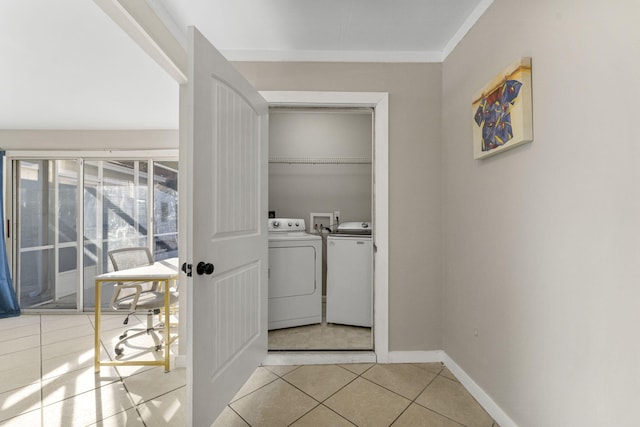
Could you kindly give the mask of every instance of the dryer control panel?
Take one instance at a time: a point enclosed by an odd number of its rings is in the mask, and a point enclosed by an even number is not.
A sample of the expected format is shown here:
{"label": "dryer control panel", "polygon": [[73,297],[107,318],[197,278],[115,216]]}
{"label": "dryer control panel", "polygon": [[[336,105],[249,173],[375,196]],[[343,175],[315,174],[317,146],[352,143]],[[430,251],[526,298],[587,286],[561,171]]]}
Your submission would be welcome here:
{"label": "dryer control panel", "polygon": [[306,231],[304,219],[294,218],[268,218],[268,232],[276,232],[281,231],[285,232]]}

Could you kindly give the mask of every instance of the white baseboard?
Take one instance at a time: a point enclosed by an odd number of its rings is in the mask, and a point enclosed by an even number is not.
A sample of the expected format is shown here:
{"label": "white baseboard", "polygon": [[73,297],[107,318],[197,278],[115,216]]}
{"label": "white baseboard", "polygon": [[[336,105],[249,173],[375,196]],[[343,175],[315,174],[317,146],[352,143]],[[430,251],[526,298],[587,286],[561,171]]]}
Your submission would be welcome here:
{"label": "white baseboard", "polygon": [[443,362],[443,352],[439,350],[433,351],[390,351],[388,355],[389,363],[428,363]]}
{"label": "white baseboard", "polygon": [[452,372],[461,383],[496,422],[502,427],[517,427],[517,425],[493,400],[471,377],[444,352],[442,352],[443,356],[443,362],[448,369]]}

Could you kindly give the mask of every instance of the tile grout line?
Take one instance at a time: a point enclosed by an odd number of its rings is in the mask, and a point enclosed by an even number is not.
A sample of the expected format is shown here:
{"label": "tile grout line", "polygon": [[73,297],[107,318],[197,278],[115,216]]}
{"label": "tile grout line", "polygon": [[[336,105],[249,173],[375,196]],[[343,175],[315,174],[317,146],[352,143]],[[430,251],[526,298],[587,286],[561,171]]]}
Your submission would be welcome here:
{"label": "tile grout line", "polygon": [[[474,401],[490,416],[493,422],[492,426],[493,427],[493,424],[496,424],[496,422],[493,418],[476,399],[473,395],[472,396],[469,392],[459,380],[455,379],[455,380],[443,375],[438,375],[442,378],[452,382],[459,385],[463,387],[464,390],[468,392],[471,396]],[[437,412],[429,408],[426,408],[431,410],[437,413]],[[421,406],[424,407],[424,406],[417,403]]]}
{"label": "tile grout line", "polygon": [[251,424],[246,420],[236,411],[229,405],[227,405],[228,408],[237,415],[240,419],[247,424],[247,426],[251,427]]}
{"label": "tile grout line", "polygon": [[[38,380],[39,386],[40,404],[38,408],[33,410],[20,413],[5,419],[0,420],[0,424],[8,423],[11,420],[32,412],[38,411],[40,415],[40,426],[43,426],[43,402],[42,379],[43,368],[42,365],[42,347],[40,344],[39,349],[40,356],[39,359],[39,370],[40,376]],[[33,323],[38,325],[39,329],[39,333],[37,334],[41,340],[41,316],[38,314],[39,321]],[[24,387],[28,387],[30,385],[19,387],[17,387],[2,393],[12,392],[20,389]],[[19,350],[22,351],[29,349]]]}
{"label": "tile grout line", "polygon": [[[271,384],[275,382],[279,379],[285,381],[282,376],[263,366],[260,366],[268,370],[271,373],[276,376],[276,378],[259,387],[243,396],[229,402],[226,406],[228,408],[241,418],[243,422],[244,422],[250,427],[252,425],[240,414],[230,405],[241,400],[249,396]],[[293,369],[287,373],[287,374],[296,370],[303,365],[298,365]]]}
{"label": "tile grout line", "polygon": [[[133,408],[136,412],[141,421],[143,426],[148,427],[144,419],[130,393],[124,381],[125,377],[123,377],[119,370],[114,367],[114,371],[116,372],[119,379],[109,384],[120,383],[125,390],[126,394],[130,401],[133,406],[117,413],[109,416],[111,417],[123,413]],[[107,349],[106,345],[103,340],[103,336],[101,332],[100,344],[101,348],[104,348],[105,353],[110,360],[113,360]],[[91,321],[91,319],[89,319],[93,327],[95,335],[95,325]],[[100,420],[96,420],[96,424],[99,422],[104,421],[104,419]],[[97,375],[102,375],[99,371]],[[141,402],[140,405],[141,405],[145,402]],[[94,347],[94,353],[96,350]]]}
{"label": "tile grout line", "polygon": [[[41,383],[40,387],[41,397],[41,412],[42,424],[44,427],[44,407],[45,409],[44,401],[44,397],[43,370],[44,372],[43,365],[44,360],[41,355]],[[69,396],[47,405],[46,406],[51,406],[62,403],[69,400],[73,399],[81,394],[82,394],[97,390],[97,389],[103,387],[101,386],[91,390]],[[82,369],[83,368],[81,368],[70,371],[61,374],[46,379],[60,378]],[[43,344],[41,344],[40,348],[42,353]],[[63,329],[67,329],[65,328],[61,328],[57,330]],[[66,355],[60,355],[65,357]],[[101,420],[95,420],[97,422]],[[55,344],[54,342],[50,344]],[[112,382],[108,384],[113,384]]]}
{"label": "tile grout line", "polygon": [[[390,426],[392,426],[409,408],[414,404],[424,407],[415,401],[425,392],[425,391],[440,375],[440,374],[444,369],[444,364],[441,363],[440,369],[438,372],[424,388],[418,392],[418,394],[411,401],[407,407],[402,410],[395,419],[391,422]],[[428,407],[427,409],[431,410]]]}
{"label": "tile grout line", "polygon": [[[255,392],[280,379],[317,403],[317,404],[289,424],[291,426],[321,406],[329,410],[344,420],[355,425],[354,422],[335,411],[323,403],[360,378],[397,396],[410,402],[392,422],[390,425],[396,423],[401,416],[414,404],[426,410],[444,418],[460,426],[465,426],[459,421],[454,419],[433,409],[420,404],[417,400],[434,382],[439,377],[445,379],[451,382],[459,384],[459,382],[442,374],[446,366],[441,364],[440,369],[436,372],[425,370],[435,376],[421,389],[412,400],[378,383],[363,376],[374,367],[378,363],[374,363],[359,374],[354,372],[338,364],[331,364],[343,369],[356,376],[334,392],[322,400],[317,399],[286,379],[284,377],[307,365],[297,365],[293,369],[282,374],[277,373],[268,368],[269,372],[273,373],[277,378],[226,405],[246,423],[247,421],[236,411],[231,406],[231,404],[247,397]],[[414,364],[410,365],[423,369]],[[491,421],[495,424],[495,419]]]}
{"label": "tile grout line", "polygon": [[[299,417],[291,422],[289,426],[298,421],[318,407],[323,406],[335,413],[342,418],[353,424],[352,422],[325,405],[322,403],[339,391],[358,378],[358,375],[352,372],[347,370],[349,372],[356,375],[356,377],[322,401],[320,401],[299,388],[285,379],[284,376],[294,372],[306,365],[297,365],[295,368],[282,375],[276,373],[267,368],[270,372],[274,374],[277,378],[236,400],[231,402],[227,406],[233,410],[231,404],[238,401],[271,384],[280,379],[317,403],[308,411],[304,413]],[[239,415],[241,419],[249,424],[243,417],[234,410],[235,413]],[[342,367],[338,365],[332,365],[335,366]]]}
{"label": "tile grout line", "polygon": [[[377,364],[374,364],[368,368],[347,384],[325,399],[322,403],[354,381],[359,377],[368,382],[384,389],[402,398],[410,401],[409,405],[393,420],[390,426],[397,421],[402,414],[414,403],[425,409],[435,413],[463,426],[464,425],[455,420],[430,408],[428,408],[416,402],[417,398],[440,376],[443,371],[445,366],[443,365],[436,375],[429,382],[417,395],[414,399],[409,399],[390,389],[371,380],[362,376]],[[328,409],[332,410],[331,408],[325,405]],[[346,420],[353,423],[350,419]],[[449,381],[454,381],[448,378],[447,378]],[[353,372],[346,369],[350,372]]]}
{"label": "tile grout line", "polygon": [[[464,424],[459,421],[452,418],[433,409],[425,406],[417,402],[416,401],[421,394],[439,377],[446,379],[453,382],[458,382],[445,376],[441,375],[444,370],[445,365],[440,371],[429,383],[418,395],[412,402],[413,403],[425,409],[443,417],[464,427]],[[403,413],[407,410],[405,409]],[[393,421],[395,422],[397,420],[397,419]]]}
{"label": "tile grout line", "polygon": [[[281,379],[287,383],[311,398],[320,404],[322,404],[327,400],[340,391],[357,379],[359,375],[349,371],[350,372],[355,375],[357,376],[351,380],[337,390],[321,401],[318,400],[311,396],[307,393],[302,390],[295,385],[286,380],[285,378],[281,377]],[[339,365],[334,365],[332,366],[336,366],[340,367]]]}
{"label": "tile grout line", "polygon": [[[144,427],[147,427],[146,423],[136,404],[129,391],[124,381],[125,377],[121,373],[119,369],[114,366],[114,370],[117,374],[119,379],[117,382],[119,382],[125,390],[126,394],[133,406],[132,407],[140,419]],[[100,341],[101,349],[104,348],[105,353],[111,362],[113,359],[108,351],[107,346],[104,341],[104,336],[100,330]],[[129,408],[121,412],[126,412]],[[94,326],[94,334],[95,332],[95,324]]]}
{"label": "tile grout line", "polygon": [[230,401],[226,406],[230,407],[231,409],[231,404],[239,401],[253,394],[259,390],[260,390],[273,383],[279,379],[283,379],[281,377],[274,373],[277,377],[277,378],[264,384],[261,386],[242,396],[237,399]]}
{"label": "tile grout line", "polygon": [[19,339],[31,337],[40,334],[39,323],[33,323],[35,324],[30,324],[19,326],[17,327],[0,330],[0,336],[2,333],[2,331],[9,330],[15,331],[17,329],[32,327],[32,326],[37,325],[38,327],[38,332],[19,336],[15,337],[12,337],[4,339],[0,339],[0,345],[11,342],[17,339]]}
{"label": "tile grout line", "polygon": [[[125,390],[129,399],[130,406],[127,408],[108,415],[106,418],[112,417],[127,411],[132,408],[137,408],[135,403],[123,380],[127,377],[123,377],[118,371],[112,378],[108,376],[108,383],[95,387],[80,393],[76,390],[73,394],[45,405],[44,398],[52,395],[44,389],[46,381],[48,385],[51,381],[64,380],[84,367],[52,376],[45,380],[44,375],[44,362],[49,359],[44,359],[44,346],[42,343],[43,337],[49,332],[63,331],[68,328],[55,329],[45,332],[43,327],[47,322],[47,317],[40,314],[34,314],[32,317],[37,318],[32,325],[38,328],[38,332],[31,335],[39,340],[38,348],[24,349],[20,351],[31,350],[36,356],[36,361],[31,362],[37,364],[35,375],[37,377],[29,384],[38,388],[31,395],[36,402],[36,408],[18,413],[0,422],[2,424],[26,415],[31,413],[30,417],[38,419],[33,425],[45,426],[45,420],[44,409],[59,404],[68,406],[75,398],[81,394],[95,392],[95,391],[114,384],[120,383]],[[96,412],[96,418],[91,422],[99,423],[105,419],[104,414],[100,416]],[[186,385],[182,385],[166,392],[161,394],[160,396],[173,392]],[[143,426],[148,426],[140,412],[137,412]],[[104,348],[105,342],[101,340],[100,345],[100,349]],[[65,340],[50,343],[53,344],[66,341]],[[61,357],[70,355],[66,353],[59,356]],[[95,350],[91,344],[92,354]],[[93,372],[93,363],[90,368]],[[12,392],[18,388],[7,391]],[[95,331],[92,324],[91,328]],[[99,417],[103,419],[96,419]]]}
{"label": "tile grout line", "polygon": [[358,427],[355,423],[326,405],[325,406],[323,402],[321,402],[309,411],[306,413],[289,425],[289,427],[312,411],[321,406],[332,412],[342,419],[355,426]]}
{"label": "tile grout line", "polygon": [[[374,364],[368,368],[360,374],[356,374],[356,373],[345,368],[337,364],[331,364],[334,366],[341,368],[350,373],[356,375],[354,378],[341,387],[321,401],[316,399],[285,379],[284,376],[281,379],[318,403],[318,404],[308,411],[292,422],[289,426],[296,422],[311,412],[318,407],[322,406],[328,409],[333,412],[340,417],[348,422],[357,426],[354,422],[335,411],[324,403],[333,396],[345,388],[359,378],[363,374],[372,368],[376,364]],[[292,372],[305,365],[300,365],[295,369],[284,375],[287,375]]]}
{"label": "tile grout line", "polygon": [[[125,380],[121,378],[120,382],[125,390],[128,398],[129,398],[133,405],[133,409],[135,410],[139,417],[144,427],[148,427],[141,412],[140,411],[140,407],[146,402],[140,402],[140,404],[136,404],[132,397],[130,392],[127,387],[124,381]],[[126,409],[126,410],[122,412],[125,412],[129,409]]]}
{"label": "tile grout line", "polygon": [[[118,371],[118,379],[90,390],[85,391],[81,393],[73,395],[47,405],[48,406],[54,405],[65,401],[73,399],[82,394],[93,392],[104,387],[121,382],[126,391],[129,398],[133,406],[122,411],[109,415],[107,418],[115,416],[121,413],[125,412],[130,409],[135,408],[135,404],[131,398],[129,393],[124,384]],[[85,368],[80,368],[72,371],[67,372],[55,377],[58,378]],[[101,420],[96,419],[94,424],[98,423],[105,420],[104,416]],[[139,414],[144,426],[147,427],[141,415]],[[43,411],[45,405],[41,403],[41,407]],[[100,345],[105,346],[101,339]],[[41,395],[43,392],[43,388],[41,384]],[[44,397],[42,394],[42,401]],[[95,326],[94,328],[93,328],[95,333]],[[101,375],[99,372],[97,375]],[[42,420],[43,424],[45,422]],[[40,413],[43,414],[43,412]]]}
{"label": "tile grout line", "polygon": [[[361,376],[378,364],[376,362],[359,374],[349,383],[350,384],[358,378],[360,378],[384,389],[402,398],[409,400],[405,397],[388,388],[374,382],[365,377]],[[407,407],[391,422],[390,426],[397,421],[397,419],[411,406],[412,400]],[[345,388],[349,384],[347,384],[339,390],[334,393],[325,400],[326,401],[332,396],[336,394],[341,390]],[[429,383],[418,395],[419,396],[428,386],[436,378],[434,377]],[[357,425],[347,418],[343,417],[349,422],[355,425]],[[346,370],[353,373],[353,372],[339,365],[336,365]],[[327,408],[335,412],[331,408],[327,406]]]}
{"label": "tile grout line", "polygon": [[[41,343],[40,345],[35,345],[31,347],[24,348],[19,350],[13,351],[0,355],[0,357],[5,356],[7,356],[13,354],[18,353],[22,351],[35,349],[39,347],[41,347]],[[32,335],[29,337],[38,336],[40,340],[40,335],[38,334],[34,334]],[[3,341],[6,343],[6,342],[10,342],[11,340],[7,341]],[[24,337],[19,337],[22,338],[26,338]]]}

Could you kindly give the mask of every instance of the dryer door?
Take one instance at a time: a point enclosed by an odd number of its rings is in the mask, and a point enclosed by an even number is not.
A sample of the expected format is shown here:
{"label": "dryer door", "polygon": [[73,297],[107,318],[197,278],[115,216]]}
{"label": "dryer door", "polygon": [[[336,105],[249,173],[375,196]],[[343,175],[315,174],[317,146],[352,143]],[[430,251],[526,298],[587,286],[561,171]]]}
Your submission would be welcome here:
{"label": "dryer door", "polygon": [[314,247],[310,246],[285,246],[281,247],[269,247],[269,298],[277,298],[297,296],[310,295],[314,293],[316,289],[316,251]]}

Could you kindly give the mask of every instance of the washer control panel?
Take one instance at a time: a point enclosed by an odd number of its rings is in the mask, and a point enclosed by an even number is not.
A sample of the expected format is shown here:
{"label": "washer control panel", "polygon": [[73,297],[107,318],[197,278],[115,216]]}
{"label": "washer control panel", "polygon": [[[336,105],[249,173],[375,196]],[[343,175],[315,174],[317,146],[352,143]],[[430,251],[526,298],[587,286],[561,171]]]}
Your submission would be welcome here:
{"label": "washer control panel", "polygon": [[280,231],[285,232],[306,231],[305,223],[304,219],[290,218],[268,218],[268,232],[276,232]]}

